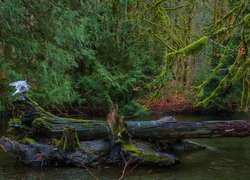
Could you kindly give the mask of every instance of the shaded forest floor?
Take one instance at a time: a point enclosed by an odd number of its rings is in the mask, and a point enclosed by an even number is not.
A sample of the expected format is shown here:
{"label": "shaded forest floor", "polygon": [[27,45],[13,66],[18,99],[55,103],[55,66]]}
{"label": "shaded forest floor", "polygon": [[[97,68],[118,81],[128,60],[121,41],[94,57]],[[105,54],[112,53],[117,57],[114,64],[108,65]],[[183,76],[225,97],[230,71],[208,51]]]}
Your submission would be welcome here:
{"label": "shaded forest floor", "polygon": [[161,99],[153,101],[148,101],[145,103],[149,105],[148,106],[149,110],[153,112],[170,113],[174,114],[177,113],[191,113],[195,111],[193,102],[187,97],[183,95],[170,95],[166,96],[161,98]]}

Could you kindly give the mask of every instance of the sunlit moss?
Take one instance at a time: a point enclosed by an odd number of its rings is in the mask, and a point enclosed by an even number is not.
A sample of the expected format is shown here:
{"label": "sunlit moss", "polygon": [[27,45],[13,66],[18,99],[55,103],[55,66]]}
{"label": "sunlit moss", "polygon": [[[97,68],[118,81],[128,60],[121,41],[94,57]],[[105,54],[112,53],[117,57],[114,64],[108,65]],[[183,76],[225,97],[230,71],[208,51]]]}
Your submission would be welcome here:
{"label": "sunlit moss", "polygon": [[166,54],[165,57],[166,60],[170,61],[177,57],[179,55],[189,55],[197,53],[200,51],[207,45],[208,41],[208,37],[206,36],[203,37],[196,41],[192,43],[185,47],[173,52],[169,53]]}
{"label": "sunlit moss", "polygon": [[158,154],[158,153],[153,151],[153,152],[145,150],[142,150],[140,149],[135,145],[131,143],[127,142],[124,142],[120,145],[122,146],[122,150],[128,153],[133,157],[135,158],[142,159],[144,161],[149,162],[153,164],[164,165],[170,165],[174,163],[170,160],[170,159],[163,155]]}
{"label": "sunlit moss", "polygon": [[27,137],[23,138],[20,142],[20,143],[25,144],[29,144],[33,145],[37,143],[34,139]]}

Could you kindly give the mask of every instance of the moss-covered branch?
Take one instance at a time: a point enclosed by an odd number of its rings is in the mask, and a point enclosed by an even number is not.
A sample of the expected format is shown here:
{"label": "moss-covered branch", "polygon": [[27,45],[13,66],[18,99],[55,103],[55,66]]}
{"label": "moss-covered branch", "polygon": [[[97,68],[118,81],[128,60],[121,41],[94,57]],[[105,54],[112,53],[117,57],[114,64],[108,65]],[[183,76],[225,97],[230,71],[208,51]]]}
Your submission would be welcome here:
{"label": "moss-covered branch", "polygon": [[208,41],[208,37],[206,36],[205,36],[201,38],[185,47],[173,52],[169,53],[168,52],[165,56],[165,58],[171,65],[172,60],[176,58],[178,58],[176,57],[180,55],[184,55],[186,56],[194,54],[199,52],[200,51],[207,45]]}

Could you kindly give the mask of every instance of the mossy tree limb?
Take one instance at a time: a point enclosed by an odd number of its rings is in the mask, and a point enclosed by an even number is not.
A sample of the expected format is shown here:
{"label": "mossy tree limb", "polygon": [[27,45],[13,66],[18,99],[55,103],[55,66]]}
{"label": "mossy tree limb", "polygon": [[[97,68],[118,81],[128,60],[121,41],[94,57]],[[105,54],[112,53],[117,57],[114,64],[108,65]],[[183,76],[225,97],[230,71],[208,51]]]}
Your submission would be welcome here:
{"label": "mossy tree limb", "polygon": [[199,52],[200,51],[207,45],[208,41],[208,37],[206,36],[205,36],[201,38],[185,47],[173,52],[167,53],[165,56],[166,60],[171,64],[171,61],[177,57],[179,55],[191,55]]}

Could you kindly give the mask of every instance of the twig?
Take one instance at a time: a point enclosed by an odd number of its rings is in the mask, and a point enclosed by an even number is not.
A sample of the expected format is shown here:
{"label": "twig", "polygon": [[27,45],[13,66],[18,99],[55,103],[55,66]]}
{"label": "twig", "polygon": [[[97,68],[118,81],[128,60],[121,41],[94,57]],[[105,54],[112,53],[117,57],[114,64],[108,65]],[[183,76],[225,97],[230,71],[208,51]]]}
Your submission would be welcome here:
{"label": "twig", "polygon": [[[211,39],[209,39],[211,42],[222,48],[226,49],[227,47]],[[236,50],[230,49],[229,50],[234,52]]]}
{"label": "twig", "polygon": [[124,157],[122,151],[120,153],[125,164],[123,169],[122,174],[119,179],[120,180],[122,180],[125,176],[126,169],[128,165],[128,163]]}
{"label": "twig", "polygon": [[[124,167],[122,173],[122,174],[119,179],[119,180],[123,180],[121,179],[125,178],[126,175],[132,172],[133,169],[135,169],[136,166],[132,168],[132,170],[130,170],[127,174],[126,171],[127,167],[132,163],[136,161],[138,159],[129,159],[127,162],[123,155],[122,150],[120,153],[123,160],[125,164],[124,163]],[[137,167],[139,165],[138,163]]]}
{"label": "twig", "polygon": [[89,170],[85,164],[81,163],[80,162],[79,166],[85,168],[90,175],[91,175],[94,180],[99,180],[99,178],[98,178]]}
{"label": "twig", "polygon": [[137,166],[144,162],[143,160],[141,161],[134,166],[134,167],[129,170],[130,171],[125,174],[127,175],[133,171]]}

